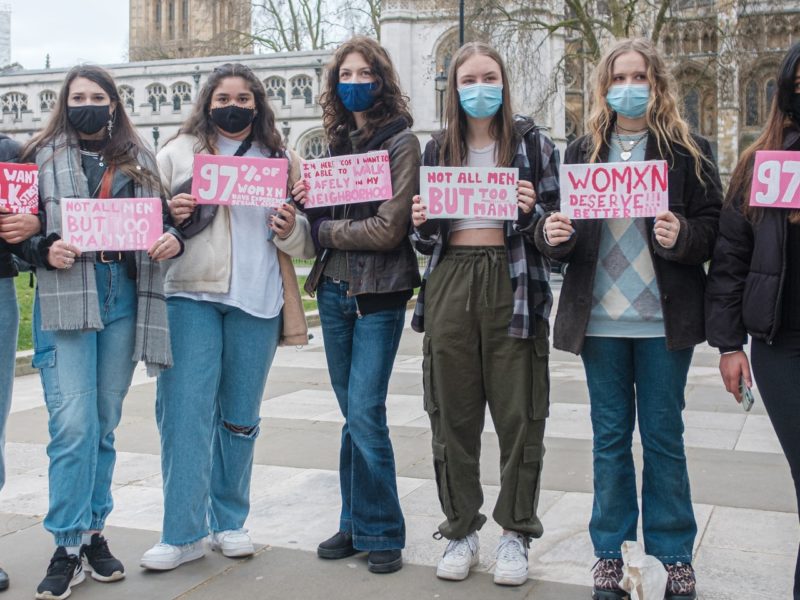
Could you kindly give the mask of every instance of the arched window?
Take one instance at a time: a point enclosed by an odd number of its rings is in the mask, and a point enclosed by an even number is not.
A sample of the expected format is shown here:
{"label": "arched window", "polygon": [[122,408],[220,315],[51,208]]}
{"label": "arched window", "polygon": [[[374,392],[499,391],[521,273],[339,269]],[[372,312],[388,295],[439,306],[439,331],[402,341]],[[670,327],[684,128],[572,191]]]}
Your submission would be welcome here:
{"label": "arched window", "polygon": [[28,99],[27,95],[17,92],[10,92],[2,96],[2,110],[3,114],[13,114],[15,119],[21,119],[21,113],[29,110],[27,105]]}
{"label": "arched window", "polygon": [[286,81],[282,78],[278,76],[272,76],[264,81],[268,98],[272,99],[281,106],[285,106],[286,102]]}
{"label": "arched window", "polygon": [[53,110],[57,99],[57,93],[51,90],[44,90],[39,94],[40,104],[40,110],[43,112]]}
{"label": "arched window", "polygon": [[745,122],[746,126],[759,126],[759,93],[758,86],[755,80],[749,80],[746,86],[745,97]]}
{"label": "arched window", "polygon": [[192,99],[191,94],[192,86],[185,82],[178,82],[172,85],[172,98],[173,110],[180,111],[183,102],[190,103]]}
{"label": "arched window", "polygon": [[154,83],[147,87],[148,97],[148,102],[151,104],[153,112],[159,112],[161,105],[168,103],[167,102],[167,88],[162,84],[158,83]]}
{"label": "arched window", "polygon": [[700,128],[700,116],[701,112],[700,101],[700,95],[699,90],[695,87],[688,89],[684,95],[684,116],[692,131],[698,132]]}
{"label": "arched window", "polygon": [[777,88],[776,79],[769,79],[765,85],[765,103],[763,115],[762,122],[765,122],[771,108],[772,104]]}
{"label": "arched window", "polygon": [[121,101],[124,106],[131,112],[135,111],[135,106],[134,89],[131,87],[126,85],[122,85],[118,87],[118,93]]}
{"label": "arched window", "polygon": [[305,98],[305,104],[310,105],[313,100],[312,82],[311,77],[304,75],[300,75],[291,79],[291,95],[292,99]]}
{"label": "arched window", "polygon": [[298,145],[300,155],[305,159],[310,159],[321,158],[327,156],[327,144],[323,130],[318,129],[304,134]]}

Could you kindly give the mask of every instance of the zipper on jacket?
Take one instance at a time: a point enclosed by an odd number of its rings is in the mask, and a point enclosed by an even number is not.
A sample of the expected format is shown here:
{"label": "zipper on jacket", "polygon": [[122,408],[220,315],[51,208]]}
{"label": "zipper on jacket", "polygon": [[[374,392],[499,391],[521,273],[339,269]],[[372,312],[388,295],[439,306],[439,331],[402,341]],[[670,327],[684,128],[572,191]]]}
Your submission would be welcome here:
{"label": "zipper on jacket", "polygon": [[788,231],[787,232],[788,222],[786,219],[782,219],[782,254],[781,275],[780,275],[778,292],[774,309],[774,321],[772,329],[766,341],[768,345],[772,346],[780,325],[780,320],[781,316],[780,311],[784,288],[786,269],[787,271],[787,259],[786,254]]}

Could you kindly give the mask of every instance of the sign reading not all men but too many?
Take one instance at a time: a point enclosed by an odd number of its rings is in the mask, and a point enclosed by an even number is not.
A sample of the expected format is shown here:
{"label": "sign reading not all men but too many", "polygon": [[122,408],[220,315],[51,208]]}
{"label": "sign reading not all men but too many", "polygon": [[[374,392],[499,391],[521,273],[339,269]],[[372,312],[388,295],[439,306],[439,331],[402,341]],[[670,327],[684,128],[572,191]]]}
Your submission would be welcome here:
{"label": "sign reading not all men but too many", "polygon": [[794,151],[757,151],[755,158],[749,203],[753,207],[800,209],[800,152]]}
{"label": "sign reading not all men but too many", "polygon": [[351,204],[392,199],[393,195],[388,151],[383,150],[368,153],[348,155],[302,161],[302,178],[308,185],[307,196],[303,206],[307,208]]}
{"label": "sign reading not all men but too many", "polygon": [[668,210],[669,201],[668,192],[668,166],[665,160],[618,163],[562,164],[560,168],[560,185],[561,211],[571,219],[597,219],[620,218],[653,217],[659,213]]}
{"label": "sign reading not all men but too many", "polygon": [[192,185],[192,195],[199,204],[213,204],[235,206],[279,207],[284,201],[287,195],[288,163],[287,158],[269,158],[229,156],[198,154],[194,158]]}
{"label": "sign reading not all men but too many", "polygon": [[114,251],[147,250],[157,241],[163,232],[162,207],[160,198],[128,198],[84,199],[64,198],[60,201],[62,225],[61,237],[67,243],[73,245],[83,251],[92,251],[107,250]]}
{"label": "sign reading not all men but too many", "polygon": [[517,216],[517,196],[518,168],[465,167],[420,167],[420,195],[427,206],[427,217],[432,218],[489,218],[501,220],[514,220]]}
{"label": "sign reading not all men but too many", "polygon": [[38,169],[36,165],[28,164],[0,163],[0,206],[10,212],[15,213],[38,214]]}

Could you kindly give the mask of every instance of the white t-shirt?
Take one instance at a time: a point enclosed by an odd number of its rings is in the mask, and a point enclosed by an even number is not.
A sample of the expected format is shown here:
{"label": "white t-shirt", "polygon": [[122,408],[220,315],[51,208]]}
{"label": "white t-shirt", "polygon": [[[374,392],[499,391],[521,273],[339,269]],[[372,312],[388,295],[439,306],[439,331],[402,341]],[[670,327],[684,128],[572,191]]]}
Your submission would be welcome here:
{"label": "white t-shirt", "polygon": [[[231,217],[232,263],[231,281],[228,293],[181,292],[173,295],[201,301],[216,302],[238,308],[253,316],[263,318],[273,318],[279,315],[283,306],[283,288],[276,248],[273,242],[267,239],[269,230],[267,220],[271,210],[263,207],[233,206],[229,208]],[[217,141],[217,145],[220,155],[232,156],[241,145],[240,141],[230,139],[220,135]],[[264,157],[269,155],[263,153],[259,144],[255,142],[243,156],[256,157]]]}
{"label": "white t-shirt", "polygon": [[[472,167],[496,167],[495,151],[496,145],[494,142],[486,147],[478,149],[468,148],[467,166]],[[504,225],[503,220],[483,218],[477,218],[473,219],[458,219],[453,221],[450,228],[451,232],[469,229],[502,229]]]}

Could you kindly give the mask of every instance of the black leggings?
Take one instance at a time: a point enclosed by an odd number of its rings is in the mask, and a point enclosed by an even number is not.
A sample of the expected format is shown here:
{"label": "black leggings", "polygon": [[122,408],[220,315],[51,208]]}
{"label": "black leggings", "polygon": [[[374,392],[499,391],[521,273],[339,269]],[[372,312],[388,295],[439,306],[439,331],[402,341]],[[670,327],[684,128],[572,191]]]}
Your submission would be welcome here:
{"label": "black leggings", "polygon": [[[754,373],[765,407],[790,466],[800,510],[800,331],[795,332],[785,332],[778,335],[773,345],[768,345],[762,341],[752,340],[752,364]],[[799,551],[795,573],[793,600],[800,600],[800,551]]]}

